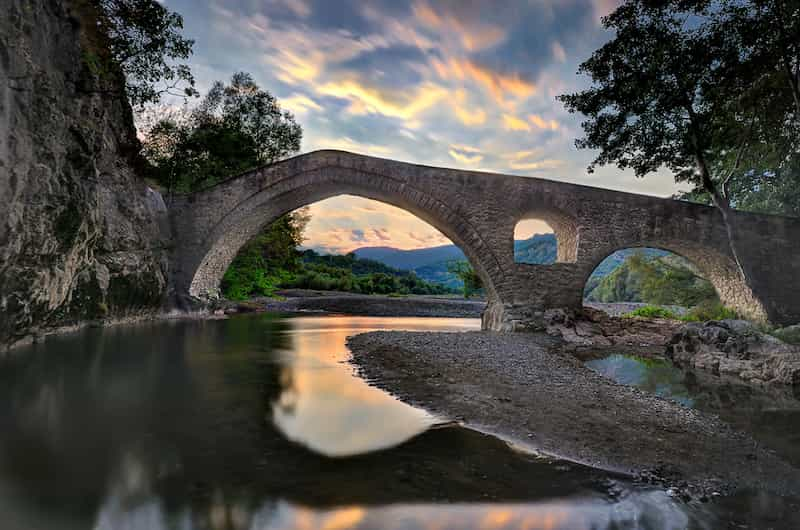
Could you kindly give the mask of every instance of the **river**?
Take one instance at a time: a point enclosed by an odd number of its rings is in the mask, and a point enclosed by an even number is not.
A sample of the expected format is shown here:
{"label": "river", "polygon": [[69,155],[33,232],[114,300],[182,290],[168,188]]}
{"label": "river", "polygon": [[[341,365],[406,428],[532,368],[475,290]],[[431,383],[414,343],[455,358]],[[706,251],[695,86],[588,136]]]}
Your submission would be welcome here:
{"label": "river", "polygon": [[346,336],[369,330],[463,331],[480,328],[476,319],[309,316],[281,317],[261,313],[220,320],[179,320],[94,329],[49,338],[0,361],[0,529],[249,529],[531,529],[718,528],[721,512],[710,504],[684,502],[659,489],[634,484],[626,478],[563,461],[545,458],[407,405],[362,380],[347,361]]}

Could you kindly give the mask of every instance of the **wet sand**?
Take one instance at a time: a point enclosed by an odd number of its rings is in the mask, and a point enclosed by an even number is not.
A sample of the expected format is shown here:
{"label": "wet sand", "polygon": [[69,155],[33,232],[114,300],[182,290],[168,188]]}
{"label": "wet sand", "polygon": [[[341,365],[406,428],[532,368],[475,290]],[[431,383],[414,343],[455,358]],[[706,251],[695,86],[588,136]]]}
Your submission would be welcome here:
{"label": "wet sand", "polygon": [[632,476],[639,480],[670,487],[693,497],[710,497],[715,493],[728,494],[740,489],[757,489],[778,494],[797,495],[800,490],[800,471],[745,433],[735,429],[717,417],[606,379],[560,348],[562,343],[542,334],[378,332],[352,336],[348,344],[353,353],[353,362],[367,380],[416,406],[549,455]]}

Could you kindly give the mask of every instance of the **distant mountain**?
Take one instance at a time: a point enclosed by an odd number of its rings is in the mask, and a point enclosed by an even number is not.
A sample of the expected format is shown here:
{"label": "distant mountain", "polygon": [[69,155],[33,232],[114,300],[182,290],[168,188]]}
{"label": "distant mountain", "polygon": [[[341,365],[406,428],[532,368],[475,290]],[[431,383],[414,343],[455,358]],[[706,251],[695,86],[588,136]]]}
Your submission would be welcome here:
{"label": "distant mountain", "polygon": [[[461,288],[461,281],[447,270],[449,262],[466,259],[462,251],[455,245],[444,245],[436,247],[408,250],[403,250],[390,247],[363,247],[353,251],[358,258],[374,260],[401,270],[412,270],[423,280],[448,286],[454,288]],[[547,264],[555,262],[557,254],[557,242],[555,234],[535,234],[530,239],[514,241],[515,262],[537,264]],[[650,259],[670,254],[665,251],[648,248],[646,249],[627,249],[618,251],[610,255],[598,265],[587,284],[587,293],[593,290],[601,279],[614,271],[634,252],[641,251]]]}
{"label": "distant mountain", "polygon": [[514,243],[514,254],[516,262],[534,264],[547,264],[555,262],[557,254],[557,242],[555,234],[550,233],[548,234],[536,234],[526,240],[516,240]]}
{"label": "distant mountain", "polygon": [[444,245],[442,246],[409,250],[403,250],[390,247],[364,247],[352,251],[358,258],[375,260],[395,268],[403,270],[414,270],[418,268],[433,264],[466,259],[462,251],[454,245]]}

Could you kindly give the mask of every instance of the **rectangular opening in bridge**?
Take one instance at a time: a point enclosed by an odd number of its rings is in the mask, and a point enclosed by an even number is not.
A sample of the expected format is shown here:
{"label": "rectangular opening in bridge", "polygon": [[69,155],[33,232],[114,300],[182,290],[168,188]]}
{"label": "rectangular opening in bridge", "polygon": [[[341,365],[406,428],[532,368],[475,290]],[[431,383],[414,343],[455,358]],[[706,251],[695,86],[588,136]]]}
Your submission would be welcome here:
{"label": "rectangular opening in bridge", "polygon": [[546,222],[540,219],[528,218],[518,222],[514,231],[514,261],[518,263],[544,265],[557,262],[558,242],[554,229]]}

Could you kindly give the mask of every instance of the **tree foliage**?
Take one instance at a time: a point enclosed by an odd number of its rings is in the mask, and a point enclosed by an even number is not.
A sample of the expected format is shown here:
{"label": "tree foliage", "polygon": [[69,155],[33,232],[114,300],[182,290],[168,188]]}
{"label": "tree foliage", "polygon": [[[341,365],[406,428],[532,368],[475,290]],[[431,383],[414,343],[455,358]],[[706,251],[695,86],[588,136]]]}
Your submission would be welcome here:
{"label": "tree foliage", "polygon": [[669,255],[653,257],[639,251],[627,257],[624,262],[598,282],[586,296],[588,300],[603,302],[640,302],[659,305],[672,305],[691,307],[718,301],[718,297],[712,284],[700,275],[688,261],[676,255]]}
{"label": "tree foliage", "polygon": [[[182,36],[183,20],[179,14],[169,10],[156,0],[93,0],[99,11],[99,28],[107,37],[112,60],[120,67],[126,78],[126,92],[131,105],[140,108],[149,103],[157,103],[164,94],[188,97],[197,95],[194,78],[188,65],[183,62],[191,55],[194,41]],[[93,57],[93,67],[106,69],[109,65],[102,65],[99,58]]]}
{"label": "tree foliage", "polygon": [[272,296],[277,288],[293,279],[295,274],[301,270],[302,265],[297,247],[302,244],[304,231],[310,218],[307,209],[304,208],[281,217],[267,226],[254,238],[242,247],[224,275],[221,286],[226,298],[240,300],[255,296]]}
{"label": "tree foliage", "polygon": [[205,188],[244,171],[285,158],[299,151],[303,131],[289,111],[282,111],[276,99],[268,92],[259,88],[249,73],[240,72],[233,75],[229,85],[217,81],[197,107],[182,114],[173,114],[157,122],[145,135],[144,154],[153,166],[153,177],[171,192],[190,192]]}
{"label": "tree foliage", "polygon": [[467,261],[462,260],[448,263],[448,272],[456,275],[463,283],[463,294],[464,298],[468,298],[480,292],[483,288],[483,284],[481,278]]}
{"label": "tree foliage", "polygon": [[798,43],[800,39],[800,3],[783,0],[625,0],[617,10],[603,19],[604,27],[614,32],[614,37],[580,65],[579,73],[588,75],[593,83],[588,89],[558,97],[570,112],[581,112],[588,118],[581,124],[586,135],[575,142],[578,147],[600,150],[589,168],[612,163],[623,169],[630,167],[639,178],[667,167],[677,181],[690,183],[719,208],[728,231],[731,251],[744,279],[749,275],[738,251],[734,219],[729,213],[735,203],[731,189],[737,175],[780,175],[798,149],[800,108],[798,96]]}

